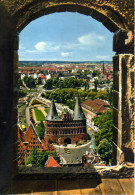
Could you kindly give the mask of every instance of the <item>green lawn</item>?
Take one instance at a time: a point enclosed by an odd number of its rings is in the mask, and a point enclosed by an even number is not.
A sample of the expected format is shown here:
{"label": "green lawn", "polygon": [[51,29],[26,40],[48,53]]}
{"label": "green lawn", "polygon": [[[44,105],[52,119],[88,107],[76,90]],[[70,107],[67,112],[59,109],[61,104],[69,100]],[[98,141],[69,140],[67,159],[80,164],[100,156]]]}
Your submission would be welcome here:
{"label": "green lawn", "polygon": [[45,119],[45,117],[41,110],[35,109],[34,110],[36,116],[36,120],[39,121],[44,121]]}
{"label": "green lawn", "polygon": [[48,115],[49,109],[49,108],[47,108],[44,110]]}

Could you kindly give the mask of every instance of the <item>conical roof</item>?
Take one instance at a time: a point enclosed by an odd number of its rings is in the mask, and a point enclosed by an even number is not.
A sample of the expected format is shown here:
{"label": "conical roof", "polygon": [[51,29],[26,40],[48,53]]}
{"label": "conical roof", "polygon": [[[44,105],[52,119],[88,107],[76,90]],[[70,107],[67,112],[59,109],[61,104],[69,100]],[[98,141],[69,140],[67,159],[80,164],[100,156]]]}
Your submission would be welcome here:
{"label": "conical roof", "polygon": [[86,119],[82,109],[79,101],[79,97],[77,95],[76,102],[74,110],[73,120],[85,120]]}
{"label": "conical roof", "polygon": [[51,121],[60,121],[61,120],[58,115],[55,104],[53,99],[52,99],[50,107],[48,114],[46,118],[46,120]]}

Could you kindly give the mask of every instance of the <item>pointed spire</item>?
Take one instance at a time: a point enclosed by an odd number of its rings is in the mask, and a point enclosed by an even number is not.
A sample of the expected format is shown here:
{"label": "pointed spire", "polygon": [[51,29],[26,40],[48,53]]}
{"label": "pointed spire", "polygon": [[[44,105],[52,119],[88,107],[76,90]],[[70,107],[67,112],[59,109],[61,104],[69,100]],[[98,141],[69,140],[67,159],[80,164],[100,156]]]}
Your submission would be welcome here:
{"label": "pointed spire", "polygon": [[54,101],[54,99],[52,99],[50,107],[48,114],[46,118],[46,120],[53,121],[60,121],[61,120],[58,115]]}
{"label": "pointed spire", "polygon": [[103,62],[103,74],[105,74],[105,70],[104,61]]}
{"label": "pointed spire", "polygon": [[82,109],[80,104],[78,95],[77,94],[76,102],[74,110],[73,120],[86,120],[85,116]]}

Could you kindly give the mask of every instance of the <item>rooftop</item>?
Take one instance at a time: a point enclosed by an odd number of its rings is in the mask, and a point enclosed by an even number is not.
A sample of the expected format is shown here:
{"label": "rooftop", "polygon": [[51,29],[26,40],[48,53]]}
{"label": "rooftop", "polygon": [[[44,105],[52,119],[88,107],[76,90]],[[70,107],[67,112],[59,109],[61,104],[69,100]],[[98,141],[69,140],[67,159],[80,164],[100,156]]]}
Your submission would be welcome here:
{"label": "rooftop", "polygon": [[99,105],[106,106],[110,106],[110,104],[106,102],[105,101],[98,98],[92,101],[96,103]]}
{"label": "rooftop", "polygon": [[45,167],[61,167],[57,162],[51,155],[49,158],[48,156],[48,161],[46,163]]}
{"label": "rooftop", "polygon": [[104,112],[106,109],[104,106],[100,105],[93,101],[89,99],[85,101],[82,103],[83,108],[84,107],[88,107],[86,108],[97,114],[100,113]]}

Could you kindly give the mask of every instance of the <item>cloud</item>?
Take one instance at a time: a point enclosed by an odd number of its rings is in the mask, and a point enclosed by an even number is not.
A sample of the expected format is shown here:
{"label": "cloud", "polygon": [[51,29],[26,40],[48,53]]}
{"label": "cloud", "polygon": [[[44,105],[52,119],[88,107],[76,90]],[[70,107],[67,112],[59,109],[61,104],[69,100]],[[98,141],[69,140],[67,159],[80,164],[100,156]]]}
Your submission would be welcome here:
{"label": "cloud", "polygon": [[105,40],[105,36],[99,35],[94,32],[91,32],[91,33],[84,35],[78,38],[79,43],[83,45],[90,45],[91,46],[96,45],[103,42]]}
{"label": "cloud", "polygon": [[46,50],[46,43],[44,42],[39,42],[34,46],[38,51],[42,51],[41,52]]}
{"label": "cloud", "polygon": [[74,49],[80,46],[80,43],[67,43],[67,45],[66,43],[64,47],[67,49]]}
{"label": "cloud", "polygon": [[70,52],[61,52],[61,56],[66,57],[68,57],[70,54]]}
{"label": "cloud", "polygon": [[39,42],[33,47],[35,47],[37,51],[41,52],[45,52],[57,50],[60,48],[60,45],[55,45],[55,43],[45,42],[41,41],[43,42]]}
{"label": "cloud", "polygon": [[97,59],[109,59],[111,57],[109,56],[96,56]]}
{"label": "cloud", "polygon": [[36,50],[26,50],[26,53],[38,53],[38,51]]}

